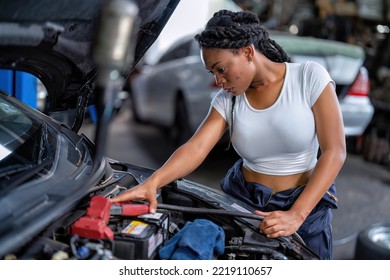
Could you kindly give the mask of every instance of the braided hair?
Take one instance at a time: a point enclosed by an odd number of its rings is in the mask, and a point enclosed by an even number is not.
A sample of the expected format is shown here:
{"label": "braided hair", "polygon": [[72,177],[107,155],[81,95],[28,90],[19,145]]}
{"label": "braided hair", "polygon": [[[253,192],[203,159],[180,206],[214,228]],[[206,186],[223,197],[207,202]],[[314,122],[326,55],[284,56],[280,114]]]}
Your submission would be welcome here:
{"label": "braided hair", "polygon": [[[267,30],[261,23],[258,17],[255,13],[248,11],[241,11],[235,12],[227,10],[221,10],[213,14],[214,15],[208,22],[204,30],[193,38],[198,42],[200,48],[238,49],[246,46],[253,45],[256,50],[260,52],[269,59],[275,62],[291,62],[290,58],[281,47],[280,45],[270,38]],[[231,123],[229,128],[230,140],[228,148],[230,147],[233,131],[233,127],[235,96],[232,96]]]}
{"label": "braided hair", "polygon": [[291,60],[281,47],[273,40],[269,36],[268,32],[265,27],[261,24],[259,19],[255,13],[248,11],[233,12],[228,10],[221,10],[213,14],[214,15],[208,22],[203,32],[199,34],[195,35],[195,39],[199,44],[200,48],[211,48],[234,49],[238,49],[253,44],[256,50],[260,51],[263,54],[269,59],[276,62],[288,62]]}

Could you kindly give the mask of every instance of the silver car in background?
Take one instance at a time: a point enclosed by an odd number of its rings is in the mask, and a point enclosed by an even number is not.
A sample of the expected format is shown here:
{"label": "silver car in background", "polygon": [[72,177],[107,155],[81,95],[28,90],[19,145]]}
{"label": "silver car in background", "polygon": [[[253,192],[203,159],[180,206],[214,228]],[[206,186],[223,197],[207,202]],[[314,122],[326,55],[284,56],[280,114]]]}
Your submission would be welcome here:
{"label": "silver car in background", "polygon": [[[213,76],[205,69],[200,57],[200,53],[198,45],[192,35],[184,37],[176,42],[161,55],[159,60],[152,65],[144,65],[139,68],[139,73],[131,78],[130,89],[134,119],[139,122],[160,126],[168,130],[175,144],[179,145],[189,138],[205,117],[209,109],[211,100],[218,91]],[[271,33],[271,37],[282,46],[294,62],[302,62],[308,60],[313,60],[323,65],[329,72],[336,84],[336,90],[340,103],[344,121],[346,138],[354,138],[363,134],[373,115],[374,108],[369,99],[370,83],[367,69],[364,67],[365,53],[361,47],[340,42],[308,37],[301,37],[283,33]]]}

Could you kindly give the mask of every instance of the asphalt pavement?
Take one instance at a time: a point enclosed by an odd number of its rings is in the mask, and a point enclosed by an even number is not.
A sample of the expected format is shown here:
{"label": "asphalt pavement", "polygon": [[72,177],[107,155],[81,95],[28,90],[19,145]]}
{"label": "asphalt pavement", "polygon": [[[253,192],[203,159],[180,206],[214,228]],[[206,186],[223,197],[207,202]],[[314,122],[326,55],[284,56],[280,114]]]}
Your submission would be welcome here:
{"label": "asphalt pavement", "polygon": [[[390,222],[390,170],[383,166],[365,161],[360,154],[348,154],[346,162],[336,181],[339,208],[333,211],[334,260],[350,260],[354,259],[356,239],[359,232],[372,224],[380,222]],[[169,140],[160,129],[151,126],[138,124],[133,121],[130,106],[126,103],[114,120],[109,131],[109,139],[105,155],[119,160],[151,168],[157,168],[162,165],[172,152],[173,148]],[[187,178],[219,189],[219,182],[229,168],[238,157],[233,151],[225,151],[224,147],[219,147],[212,152],[202,165]],[[82,126],[82,132],[93,138],[94,124],[90,123]]]}

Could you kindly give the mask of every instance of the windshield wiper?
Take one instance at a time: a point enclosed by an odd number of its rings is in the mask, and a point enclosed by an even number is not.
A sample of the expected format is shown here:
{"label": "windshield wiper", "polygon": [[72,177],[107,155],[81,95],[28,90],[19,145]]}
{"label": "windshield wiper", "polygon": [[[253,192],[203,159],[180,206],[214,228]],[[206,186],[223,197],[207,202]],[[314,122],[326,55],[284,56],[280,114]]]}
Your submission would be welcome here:
{"label": "windshield wiper", "polygon": [[20,172],[22,172],[29,169],[34,165],[30,164],[13,164],[15,165],[11,165],[4,168],[2,168],[2,170],[0,173],[0,179],[9,177]]}
{"label": "windshield wiper", "polygon": [[[2,190],[5,186],[7,189],[11,189],[16,186],[22,183],[40,172],[46,167],[52,164],[52,160],[48,159],[44,161],[43,160],[40,164],[32,165],[34,164],[23,165],[23,167],[11,170],[5,171],[7,172],[0,173],[0,179],[6,179],[0,181],[0,187]],[[4,184],[8,181],[10,183],[6,184]]]}

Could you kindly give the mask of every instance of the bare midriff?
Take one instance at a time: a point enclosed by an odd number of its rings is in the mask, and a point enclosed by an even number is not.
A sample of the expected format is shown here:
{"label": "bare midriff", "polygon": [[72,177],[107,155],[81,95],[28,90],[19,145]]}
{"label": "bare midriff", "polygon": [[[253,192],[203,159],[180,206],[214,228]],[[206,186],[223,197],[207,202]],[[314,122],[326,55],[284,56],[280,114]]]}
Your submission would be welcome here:
{"label": "bare midriff", "polygon": [[312,171],[311,170],[303,173],[288,175],[272,175],[259,173],[248,169],[242,166],[242,173],[245,181],[255,183],[261,184],[272,189],[274,193],[290,189],[298,186],[305,185],[308,181]]}

